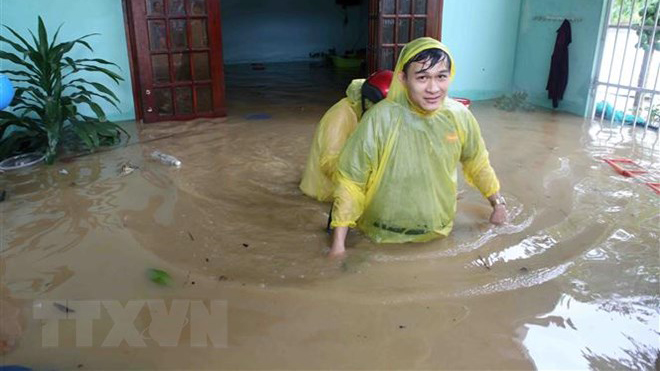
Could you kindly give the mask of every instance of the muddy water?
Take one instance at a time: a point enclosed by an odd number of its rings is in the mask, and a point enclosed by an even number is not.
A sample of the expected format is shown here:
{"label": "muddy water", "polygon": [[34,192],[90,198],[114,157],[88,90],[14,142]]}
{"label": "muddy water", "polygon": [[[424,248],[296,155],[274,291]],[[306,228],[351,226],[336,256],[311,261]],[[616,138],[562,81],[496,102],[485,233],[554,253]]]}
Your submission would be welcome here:
{"label": "muddy water", "polygon": [[[17,349],[2,358],[2,362],[49,369],[242,368],[414,368],[435,369],[622,368],[653,369],[658,355],[660,198],[640,182],[618,176],[599,157],[629,157],[658,172],[658,149],[653,147],[655,132],[642,138],[618,127],[602,129],[574,116],[546,111],[508,113],[492,108],[492,102],[475,102],[471,108],[480,124],[510,208],[511,222],[498,228],[488,224],[489,206],[476,191],[464,185],[454,230],[448,238],[423,244],[375,245],[357,233],[350,233],[348,258],[343,262],[331,262],[322,256],[330,241],[324,230],[329,206],[305,198],[297,188],[317,119],[341,94],[351,76],[300,65],[277,68],[268,64],[266,71],[255,72],[243,65],[228,71],[229,118],[136,127],[131,143],[123,148],[1,175],[8,197],[2,204],[2,283],[24,304],[28,325]],[[141,312],[134,324],[146,339],[146,347],[102,347],[113,320],[105,313],[95,323],[92,347],[76,347],[75,321],[61,321],[58,347],[42,346],[42,321],[31,319],[34,300],[127,300],[162,299],[226,300],[228,307],[227,348],[192,348],[184,336],[179,347],[159,347],[144,331],[149,316]],[[171,287],[160,287],[149,281],[144,272],[153,267],[168,270],[174,279]],[[148,154],[155,149],[177,156],[184,165],[178,170],[150,160]],[[140,169],[121,176],[121,165],[129,163]],[[250,120],[251,114],[267,114],[269,119]]]}

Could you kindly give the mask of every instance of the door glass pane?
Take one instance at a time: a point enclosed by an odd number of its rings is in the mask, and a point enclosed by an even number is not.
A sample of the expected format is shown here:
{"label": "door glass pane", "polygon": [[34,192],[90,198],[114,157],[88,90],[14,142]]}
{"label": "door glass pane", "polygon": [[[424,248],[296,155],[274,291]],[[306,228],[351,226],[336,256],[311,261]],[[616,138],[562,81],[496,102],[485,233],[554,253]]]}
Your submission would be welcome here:
{"label": "door glass pane", "polygon": [[193,112],[192,107],[192,89],[189,87],[179,87],[175,88],[175,92],[176,106],[177,114],[190,114]]}
{"label": "door glass pane", "polygon": [[398,14],[411,14],[411,4],[412,4],[411,0],[399,0],[399,5]]}
{"label": "door glass pane", "polygon": [[382,31],[383,33],[382,38],[382,42],[385,44],[393,44],[394,42],[394,27],[395,23],[394,19],[388,19],[383,19],[383,24]]}
{"label": "door glass pane", "polygon": [[185,15],[185,13],[184,0],[169,0],[168,5],[168,14],[171,15],[176,16]]}
{"label": "door glass pane", "polygon": [[414,3],[414,14],[425,14],[427,13],[426,6],[427,4],[427,0],[415,0]]}
{"label": "door glass pane", "polygon": [[151,50],[167,50],[167,43],[165,22],[160,20],[155,20],[153,21],[148,21],[150,45]]}
{"label": "door glass pane", "polygon": [[171,43],[172,49],[180,49],[187,48],[188,45],[187,40],[186,24],[186,20],[170,20],[170,31]]}
{"label": "door glass pane", "polygon": [[197,104],[197,112],[201,113],[204,112],[211,112],[213,108],[212,90],[210,86],[196,86]]}
{"label": "door glass pane", "polygon": [[165,115],[173,115],[172,104],[172,98],[170,89],[155,89],[154,93],[156,109],[157,114],[162,116]]}
{"label": "door glass pane", "polygon": [[381,69],[385,69],[394,70],[394,52],[393,48],[382,48],[381,47],[379,68]]}
{"label": "door glass pane", "polygon": [[165,83],[170,82],[168,56],[167,54],[160,54],[158,55],[153,55],[151,56],[153,79],[154,83]]}
{"label": "door glass pane", "polygon": [[206,20],[195,19],[197,20],[191,20],[192,45],[193,48],[206,48],[208,45],[207,28],[206,24]]}
{"label": "door glass pane", "polygon": [[381,7],[383,14],[394,14],[395,12],[395,0],[381,0]]}
{"label": "door glass pane", "polygon": [[414,21],[413,34],[413,38],[416,38],[425,36],[426,23],[426,19],[424,18],[416,18]]}
{"label": "door glass pane", "polygon": [[146,0],[147,8],[147,14],[150,16],[163,16],[164,14],[164,1],[162,0]]}
{"label": "door glass pane", "polygon": [[191,81],[190,69],[190,65],[189,54],[185,54],[172,54],[172,67],[174,71],[174,75],[175,81]]}
{"label": "door glass pane", "polygon": [[210,80],[210,72],[208,54],[206,53],[193,53],[193,60],[194,74],[195,80]]}
{"label": "door glass pane", "polygon": [[399,19],[398,30],[398,38],[397,43],[402,43],[400,44],[406,43],[410,41],[410,19]]}
{"label": "door glass pane", "polygon": [[205,15],[206,13],[206,1],[204,0],[191,0],[190,10],[189,14],[194,15]]}

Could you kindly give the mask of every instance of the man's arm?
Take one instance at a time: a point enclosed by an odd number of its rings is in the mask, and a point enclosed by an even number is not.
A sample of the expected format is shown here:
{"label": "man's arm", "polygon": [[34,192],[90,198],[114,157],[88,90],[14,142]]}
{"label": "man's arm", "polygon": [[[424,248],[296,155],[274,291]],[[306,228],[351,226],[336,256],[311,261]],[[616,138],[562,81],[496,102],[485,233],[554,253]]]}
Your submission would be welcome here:
{"label": "man's arm", "polygon": [[342,257],[345,255],[345,242],[348,231],[348,227],[335,227],[333,234],[333,240],[331,248],[329,253],[329,257],[333,258]]}
{"label": "man's arm", "polygon": [[468,110],[465,125],[465,131],[462,136],[463,138],[461,160],[466,181],[477,188],[489,201],[493,209],[490,219],[490,222],[494,224],[501,224],[505,222],[507,217],[507,213],[505,199],[499,194],[500,186],[499,181],[489,161],[488,152],[480,132],[479,126],[473,115]]}
{"label": "man's arm", "polygon": [[372,117],[368,113],[374,113],[370,110],[357,127],[354,133],[350,136],[342,150],[337,165],[337,170],[334,176],[335,188],[331,227],[335,228],[331,247],[330,256],[334,257],[343,255],[345,250],[345,241],[349,226],[353,228],[365,209],[366,183],[372,171],[377,152],[377,136],[374,132]]}

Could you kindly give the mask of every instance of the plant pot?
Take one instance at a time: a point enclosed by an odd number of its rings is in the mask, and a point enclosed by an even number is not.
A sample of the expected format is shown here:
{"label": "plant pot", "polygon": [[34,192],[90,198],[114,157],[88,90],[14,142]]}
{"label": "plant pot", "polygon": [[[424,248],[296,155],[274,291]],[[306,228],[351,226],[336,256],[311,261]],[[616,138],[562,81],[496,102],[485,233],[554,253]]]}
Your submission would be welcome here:
{"label": "plant pot", "polygon": [[0,162],[0,171],[5,171],[14,170],[31,166],[41,162],[45,159],[45,154],[34,152],[30,153],[13,156],[4,160]]}

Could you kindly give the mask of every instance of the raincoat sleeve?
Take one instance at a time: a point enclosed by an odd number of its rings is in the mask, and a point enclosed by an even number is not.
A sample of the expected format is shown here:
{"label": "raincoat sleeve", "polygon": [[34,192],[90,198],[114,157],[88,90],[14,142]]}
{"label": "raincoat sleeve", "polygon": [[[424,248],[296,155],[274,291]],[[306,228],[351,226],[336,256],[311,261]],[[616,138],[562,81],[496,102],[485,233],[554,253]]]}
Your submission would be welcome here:
{"label": "raincoat sleeve", "polygon": [[459,130],[463,131],[462,136],[462,150],[460,160],[462,164],[464,176],[467,183],[475,187],[487,198],[500,191],[500,185],[496,175],[489,162],[489,155],[480,132],[480,128],[476,119],[469,110],[464,110],[462,117],[461,124],[459,124]]}
{"label": "raincoat sleeve", "polygon": [[337,186],[335,190],[332,220],[332,227],[355,227],[357,221],[363,213],[365,207],[368,184],[370,177],[378,162],[378,136],[375,129],[375,115],[371,114],[377,109],[373,109],[368,111],[354,133],[350,136],[343,149],[339,158],[337,171],[335,175],[335,182]]}
{"label": "raincoat sleeve", "polygon": [[342,149],[348,138],[355,128],[357,124],[358,119],[346,98],[338,107],[330,111],[324,116],[322,125],[323,129],[320,139],[320,169],[329,179],[333,179],[335,173],[337,168],[337,162]]}

